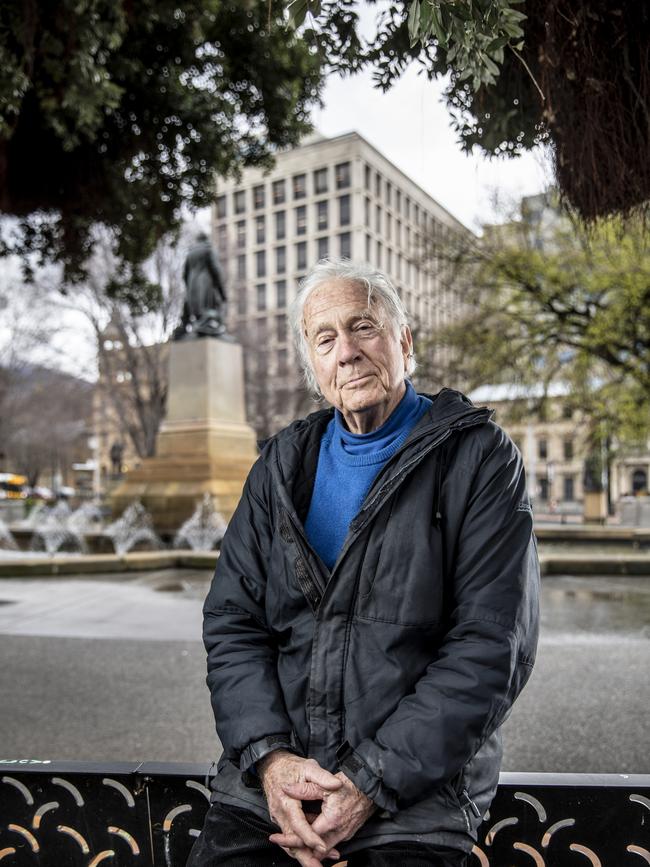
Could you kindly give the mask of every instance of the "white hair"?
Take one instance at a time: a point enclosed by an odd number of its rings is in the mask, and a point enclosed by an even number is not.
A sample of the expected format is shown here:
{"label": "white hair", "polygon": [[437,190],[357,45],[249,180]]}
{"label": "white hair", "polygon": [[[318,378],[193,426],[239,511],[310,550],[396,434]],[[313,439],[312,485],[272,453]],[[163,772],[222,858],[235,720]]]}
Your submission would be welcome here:
{"label": "white hair", "polygon": [[[314,392],[320,395],[320,391],[312,365],[304,325],[304,308],[311,294],[326,283],[333,281],[339,281],[360,286],[368,290],[368,309],[374,303],[380,305],[398,336],[404,326],[408,326],[407,313],[399,294],[388,277],[381,271],[366,263],[356,263],[344,258],[327,258],[319,261],[300,283],[298,293],[290,308],[290,321],[293,332],[298,356],[306,385]],[[415,356],[411,354],[408,359],[405,375],[410,378],[416,367]]]}

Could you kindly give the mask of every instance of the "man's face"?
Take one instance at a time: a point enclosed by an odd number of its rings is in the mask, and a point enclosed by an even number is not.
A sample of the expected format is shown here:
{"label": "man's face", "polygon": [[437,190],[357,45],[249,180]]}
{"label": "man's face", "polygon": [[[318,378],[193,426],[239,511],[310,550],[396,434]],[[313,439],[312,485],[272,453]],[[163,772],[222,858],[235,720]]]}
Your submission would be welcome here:
{"label": "man's face", "polygon": [[342,412],[350,430],[357,429],[355,415],[369,413],[373,420],[372,430],[382,424],[404,394],[404,380],[408,355],[412,347],[411,331],[405,326],[399,335],[390,322],[381,305],[375,302],[368,309],[368,293],[366,288],[357,284],[337,280],[322,285],[310,295],[304,310],[304,327],[315,376],[325,398]]}

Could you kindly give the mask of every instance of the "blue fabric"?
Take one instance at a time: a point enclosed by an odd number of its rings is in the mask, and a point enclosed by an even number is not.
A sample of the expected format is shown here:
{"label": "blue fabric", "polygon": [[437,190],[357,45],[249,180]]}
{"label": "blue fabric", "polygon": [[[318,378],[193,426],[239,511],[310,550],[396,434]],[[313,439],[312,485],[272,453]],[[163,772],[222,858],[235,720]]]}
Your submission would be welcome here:
{"label": "blue fabric", "polygon": [[343,545],[350,523],[360,509],[374,480],[382,468],[402,445],[417,422],[432,404],[429,399],[417,394],[411,383],[407,381],[405,395],[383,425],[368,434],[354,434],[347,429],[342,414],[336,409],[334,417],[327,427],[321,441],[314,488],[305,526],[307,538],[328,569],[332,569]]}

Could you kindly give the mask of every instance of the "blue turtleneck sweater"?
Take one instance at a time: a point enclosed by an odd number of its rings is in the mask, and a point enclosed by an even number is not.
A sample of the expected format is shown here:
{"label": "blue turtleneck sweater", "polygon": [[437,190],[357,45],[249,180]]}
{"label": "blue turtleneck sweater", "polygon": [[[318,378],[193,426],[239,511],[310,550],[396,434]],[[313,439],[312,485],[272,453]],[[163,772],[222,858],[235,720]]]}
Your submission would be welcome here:
{"label": "blue turtleneck sweater", "polygon": [[331,570],[343,545],[351,521],[358,512],[374,480],[382,468],[402,445],[417,422],[432,404],[430,400],[417,394],[408,380],[405,395],[383,425],[368,434],[354,434],[347,429],[342,415],[338,410],[322,436],[313,493],[305,525],[307,538],[326,566]]}

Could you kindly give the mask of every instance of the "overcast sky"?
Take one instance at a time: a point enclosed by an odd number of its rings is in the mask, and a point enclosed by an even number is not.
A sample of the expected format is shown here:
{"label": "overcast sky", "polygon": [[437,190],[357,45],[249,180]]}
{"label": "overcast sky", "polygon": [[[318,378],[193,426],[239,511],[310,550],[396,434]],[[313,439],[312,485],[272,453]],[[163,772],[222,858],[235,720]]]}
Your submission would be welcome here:
{"label": "overcast sky", "polygon": [[461,221],[475,230],[482,223],[496,221],[498,216],[492,204],[495,193],[508,204],[544,189],[551,181],[550,162],[540,148],[516,159],[498,158],[488,159],[478,154],[468,156],[462,152],[450,123],[450,116],[440,98],[444,87],[441,82],[430,82],[412,66],[389,92],[383,93],[373,87],[370,72],[348,78],[330,77],[324,92],[324,107],[314,113],[313,119],[317,130],[328,137],[356,130]]}

